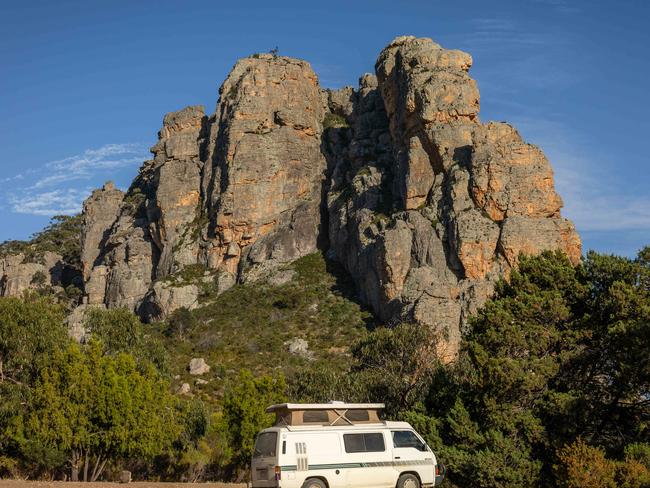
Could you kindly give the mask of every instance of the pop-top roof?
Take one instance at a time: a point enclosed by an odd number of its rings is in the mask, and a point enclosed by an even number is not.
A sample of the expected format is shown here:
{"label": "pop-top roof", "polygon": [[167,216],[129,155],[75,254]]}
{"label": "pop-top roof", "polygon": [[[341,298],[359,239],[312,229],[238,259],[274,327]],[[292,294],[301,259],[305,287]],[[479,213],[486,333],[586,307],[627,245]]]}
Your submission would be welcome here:
{"label": "pop-top roof", "polygon": [[273,405],[269,406],[266,410],[267,413],[271,413],[281,411],[308,410],[381,410],[385,408],[385,404],[381,403],[349,403],[337,401],[332,401],[328,403],[312,404],[286,403]]}
{"label": "pop-top roof", "polygon": [[380,423],[379,411],[385,408],[383,403],[360,403],[330,402],[329,403],[311,404],[286,403],[267,407],[266,412],[276,414],[275,426],[316,425],[329,426],[350,425],[376,423]]}

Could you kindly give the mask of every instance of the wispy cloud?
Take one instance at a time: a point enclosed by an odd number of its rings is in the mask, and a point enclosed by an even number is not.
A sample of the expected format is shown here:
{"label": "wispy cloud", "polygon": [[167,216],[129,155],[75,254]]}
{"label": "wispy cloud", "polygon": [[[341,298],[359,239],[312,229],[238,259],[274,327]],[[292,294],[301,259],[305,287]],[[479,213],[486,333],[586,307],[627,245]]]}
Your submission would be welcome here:
{"label": "wispy cloud", "polygon": [[87,197],[91,190],[88,188],[82,190],[71,188],[66,188],[37,193],[26,193],[19,196],[15,195],[10,197],[11,210],[16,213],[45,216],[62,215],[71,215],[80,211],[82,201]]}
{"label": "wispy cloud", "polygon": [[25,175],[21,173],[13,176],[2,178],[0,178],[0,183],[7,183],[9,182],[21,180],[25,178]]}
{"label": "wispy cloud", "polygon": [[148,156],[143,144],[107,144],[98,148],[90,148],[79,154],[57,160],[44,163],[40,168],[27,170],[21,173],[0,179],[0,183],[13,183],[10,188],[6,188],[0,198],[8,209],[15,213],[48,216],[76,213],[80,211],[83,200],[88,196],[94,186],[99,186],[107,179],[114,179],[115,172],[139,166]]}
{"label": "wispy cloud", "polygon": [[116,169],[140,164],[144,158],[144,152],[142,146],[137,144],[108,144],[96,149],[88,149],[81,154],[59,160],[46,163],[45,167],[49,174],[39,179],[33,184],[33,188],[44,188],[69,181],[91,178],[98,171]]}
{"label": "wispy cloud", "polygon": [[549,35],[543,31],[537,31],[526,28],[513,20],[509,18],[485,17],[483,18],[475,18],[470,20],[469,29],[460,36],[459,43],[463,49],[467,49],[473,52],[491,51],[523,47],[538,46],[542,46],[548,43],[549,39]]}

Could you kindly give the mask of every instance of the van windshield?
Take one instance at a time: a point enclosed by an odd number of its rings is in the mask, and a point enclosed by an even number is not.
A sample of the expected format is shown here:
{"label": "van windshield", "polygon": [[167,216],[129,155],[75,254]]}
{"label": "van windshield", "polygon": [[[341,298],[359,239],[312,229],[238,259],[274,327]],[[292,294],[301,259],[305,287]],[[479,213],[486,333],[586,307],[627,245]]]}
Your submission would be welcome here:
{"label": "van windshield", "polygon": [[253,457],[276,457],[277,436],[277,432],[266,432],[260,434],[257,438],[254,450]]}

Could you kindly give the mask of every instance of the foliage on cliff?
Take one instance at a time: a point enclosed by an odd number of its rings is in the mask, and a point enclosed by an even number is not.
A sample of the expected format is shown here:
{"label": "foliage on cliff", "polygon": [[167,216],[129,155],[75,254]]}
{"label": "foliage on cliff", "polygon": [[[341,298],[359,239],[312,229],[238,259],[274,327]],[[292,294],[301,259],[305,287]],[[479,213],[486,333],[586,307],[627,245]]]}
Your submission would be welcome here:
{"label": "foliage on cliff", "polygon": [[[272,375],[278,370],[289,377],[298,371],[327,366],[343,372],[351,362],[350,345],[366,336],[368,327],[373,325],[373,316],[355,301],[353,285],[348,276],[332,263],[327,263],[322,254],[315,253],[299,259],[279,272],[284,278],[281,283],[273,284],[273,280],[239,284],[219,295],[209,293],[203,297],[202,306],[194,310],[178,309],[166,322],[151,325],[149,330],[161,341],[173,360],[170,365],[173,374],[178,375],[175,385],[196,380],[186,369],[191,357],[203,357],[212,368],[209,374],[201,377],[209,383],[196,386],[193,394],[212,404],[222,395],[227,381],[235,377],[242,368],[250,369],[255,375]],[[307,341],[308,349],[305,353],[292,353],[288,346],[295,338]]]}

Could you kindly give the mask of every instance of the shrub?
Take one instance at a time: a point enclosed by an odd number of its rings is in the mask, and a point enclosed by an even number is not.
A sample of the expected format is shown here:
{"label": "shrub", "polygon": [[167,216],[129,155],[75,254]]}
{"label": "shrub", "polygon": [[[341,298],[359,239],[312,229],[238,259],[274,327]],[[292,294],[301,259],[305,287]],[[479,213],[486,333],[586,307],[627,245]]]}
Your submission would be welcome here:
{"label": "shrub", "polygon": [[167,327],[165,331],[166,335],[172,337],[176,337],[182,340],[186,337],[187,333],[192,331],[197,324],[197,320],[190,311],[190,310],[185,307],[181,307],[173,312],[167,320]]}
{"label": "shrub", "polygon": [[616,475],[617,486],[621,488],[646,488],[650,486],[650,470],[643,464],[635,460],[627,460],[618,464]]}
{"label": "shrub", "polygon": [[327,113],[324,118],[323,125],[324,129],[333,128],[346,128],[350,127],[346,119],[342,116],[337,114],[332,113]]}
{"label": "shrub", "polygon": [[273,415],[264,412],[269,405],[283,402],[286,385],[283,376],[276,377],[264,376],[255,378],[250,371],[242,370],[237,380],[225,393],[222,406],[222,414],[218,428],[224,440],[226,454],[224,458],[230,470],[240,482],[246,474],[253,451],[256,434],[261,430],[272,425]]}
{"label": "shrub", "polygon": [[614,488],[617,486],[615,478],[616,470],[616,464],[606,458],[604,452],[599,448],[590,446],[580,439],[560,449],[558,453],[559,463],[556,467],[557,479],[560,486],[567,488],[590,488],[595,486],[610,487]]}

